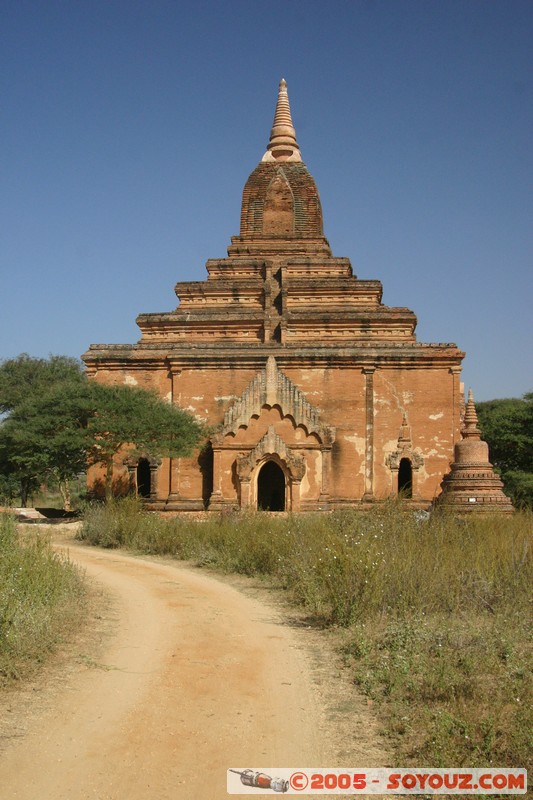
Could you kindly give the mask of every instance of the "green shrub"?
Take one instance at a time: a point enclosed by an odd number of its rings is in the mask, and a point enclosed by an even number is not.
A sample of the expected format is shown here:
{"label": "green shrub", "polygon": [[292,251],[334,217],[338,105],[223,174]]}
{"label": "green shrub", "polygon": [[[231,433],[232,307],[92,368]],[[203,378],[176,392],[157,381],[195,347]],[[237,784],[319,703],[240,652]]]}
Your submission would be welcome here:
{"label": "green shrub", "polygon": [[54,552],[47,537],[40,532],[33,532],[23,537],[19,535],[13,518],[6,514],[0,514],[0,681],[21,677],[26,671],[39,662],[65,637],[82,614],[85,596],[83,581],[79,570],[64,557]]}

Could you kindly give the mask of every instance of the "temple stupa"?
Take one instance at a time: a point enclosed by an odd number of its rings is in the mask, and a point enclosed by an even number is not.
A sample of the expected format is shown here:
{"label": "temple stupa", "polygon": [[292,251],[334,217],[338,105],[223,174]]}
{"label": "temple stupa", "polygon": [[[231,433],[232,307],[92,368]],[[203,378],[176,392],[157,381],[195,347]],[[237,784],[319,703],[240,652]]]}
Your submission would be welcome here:
{"label": "temple stupa", "polygon": [[456,512],[512,513],[514,509],[510,500],[503,491],[503,483],[495,473],[492,465],[489,461],[489,445],[481,439],[481,432],[478,427],[478,420],[472,390],[470,390],[466,407],[461,440],[455,446],[455,459],[451,466],[451,470],[444,478],[441,484],[442,492],[436,502],[436,507],[444,507]]}

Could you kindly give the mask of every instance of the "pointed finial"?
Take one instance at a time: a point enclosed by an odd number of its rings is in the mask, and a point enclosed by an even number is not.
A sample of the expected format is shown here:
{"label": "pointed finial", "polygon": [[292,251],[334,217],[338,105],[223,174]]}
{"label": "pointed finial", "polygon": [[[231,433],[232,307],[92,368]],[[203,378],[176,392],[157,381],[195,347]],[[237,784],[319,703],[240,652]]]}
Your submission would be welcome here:
{"label": "pointed finial", "polygon": [[463,438],[472,438],[481,439],[481,432],[477,426],[478,424],[478,420],[477,413],[474,402],[472,389],[469,389],[468,400],[466,407],[464,421],[464,429],[462,433]]}
{"label": "pointed finial", "polygon": [[282,161],[301,162],[302,160],[292,120],[288,96],[286,80],[282,79],[279,84],[278,97],[274,119],[267,150],[261,161]]}
{"label": "pointed finial", "polygon": [[403,412],[402,424],[400,428],[399,438],[398,440],[399,444],[410,443],[411,438],[407,418],[406,412]]}

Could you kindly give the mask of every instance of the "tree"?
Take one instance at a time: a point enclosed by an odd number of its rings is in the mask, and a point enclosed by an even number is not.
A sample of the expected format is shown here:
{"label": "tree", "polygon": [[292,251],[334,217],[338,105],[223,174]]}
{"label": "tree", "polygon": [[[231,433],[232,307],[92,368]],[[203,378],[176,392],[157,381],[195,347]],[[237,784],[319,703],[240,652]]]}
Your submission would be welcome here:
{"label": "tree", "polygon": [[89,463],[103,465],[106,475],[106,497],[110,498],[112,494],[113,466],[117,455],[121,453],[142,454],[157,456],[177,457],[190,454],[202,436],[203,428],[191,415],[174,405],[169,404],[154,392],[136,387],[102,385],[91,381],[91,393],[94,403],[88,426],[91,444],[89,451]]}
{"label": "tree", "polygon": [[497,399],[476,404],[480,429],[489,446],[491,461],[500,472],[507,491],[511,496],[516,506],[533,506],[533,393],[529,393],[520,398]]}
{"label": "tree", "polygon": [[6,505],[11,506],[16,498],[20,496],[20,491],[19,493],[20,486],[19,482],[15,476],[8,474],[2,471],[0,466],[0,505]]}
{"label": "tree", "polygon": [[32,395],[40,395],[46,392],[53,386],[66,383],[83,381],[85,378],[82,364],[72,357],[51,355],[48,359],[35,358],[24,353],[15,358],[3,361],[0,365],[0,413],[10,412],[23,403]]}
{"label": "tree", "polygon": [[21,488],[21,504],[25,507],[29,490],[52,476],[56,480],[62,497],[64,510],[71,511],[70,480],[81,472],[85,471],[87,464],[87,454],[91,443],[88,426],[91,409],[89,382],[84,378],[79,380],[54,384],[41,393],[30,394],[26,400],[18,404],[0,427],[0,454],[4,453],[9,473],[18,475]]}
{"label": "tree", "polygon": [[67,357],[53,356],[48,360],[32,358],[25,354],[0,365],[0,407],[7,414],[0,424],[0,473],[10,478],[17,477],[20,486],[21,504],[26,505],[28,494],[51,475],[57,480],[66,510],[70,509],[69,481],[89,464],[103,465],[106,475],[106,497],[111,497],[114,461],[120,453],[143,453],[152,456],[179,456],[189,454],[202,436],[202,427],[189,414],[163,400],[153,392],[135,387],[102,385],[87,379],[79,363]]}
{"label": "tree", "polygon": [[44,463],[38,450],[32,449],[29,453],[26,446],[27,443],[23,431],[10,424],[10,419],[2,423],[0,427],[0,472],[3,478],[3,484],[11,490],[9,494],[13,497],[13,482],[17,483],[22,507],[26,507],[29,495],[38,489],[45,475]]}
{"label": "tree", "polygon": [[[75,359],[64,356],[52,356],[48,359],[33,358],[27,354],[22,354],[16,358],[4,361],[0,366],[0,412],[6,415],[0,423],[0,472],[7,481],[18,480],[22,507],[26,506],[29,494],[52,474],[57,478],[64,500],[65,508],[69,508],[68,480],[76,473],[64,466],[71,460],[72,446],[61,440],[62,434],[73,422],[62,397],[68,396],[68,389],[82,392],[87,382],[81,363]],[[76,465],[80,463],[78,446],[76,454]],[[81,467],[75,466],[78,473]]]}

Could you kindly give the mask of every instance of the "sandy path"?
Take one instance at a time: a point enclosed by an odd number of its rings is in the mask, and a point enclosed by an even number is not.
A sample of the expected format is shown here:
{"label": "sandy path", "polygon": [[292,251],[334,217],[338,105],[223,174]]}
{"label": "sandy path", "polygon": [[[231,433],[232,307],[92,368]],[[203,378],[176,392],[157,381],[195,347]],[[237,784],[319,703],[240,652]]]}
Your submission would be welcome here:
{"label": "sandy path", "polygon": [[276,611],[227,584],[177,563],[153,561],[73,545],[69,547],[70,556],[111,593],[115,627],[96,663],[87,662],[71,673],[61,691],[36,717],[24,735],[0,756],[0,797],[4,800],[185,800],[226,798],[226,769],[231,766],[333,766],[331,748],[323,735],[325,715],[313,680],[311,663],[297,632],[285,625]]}

